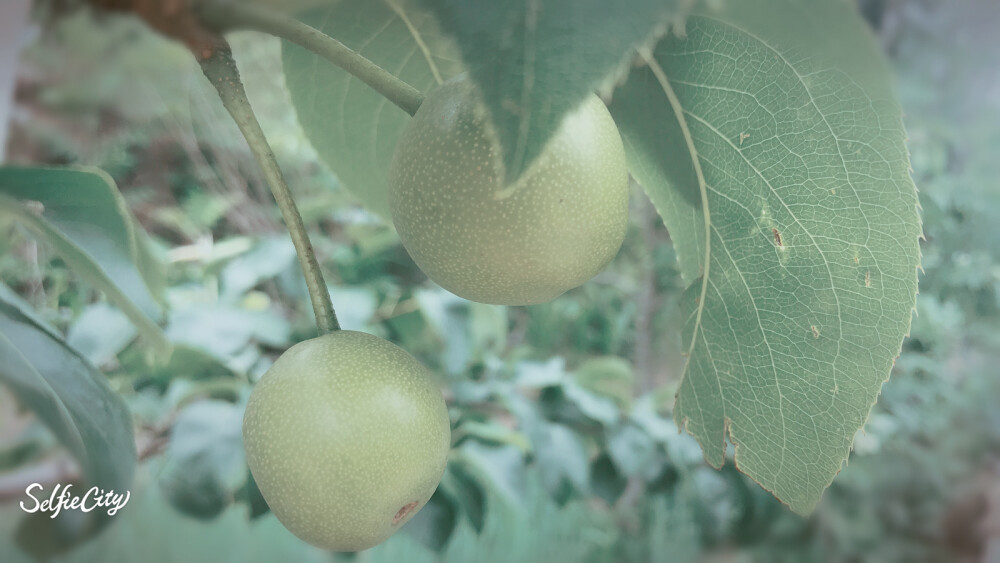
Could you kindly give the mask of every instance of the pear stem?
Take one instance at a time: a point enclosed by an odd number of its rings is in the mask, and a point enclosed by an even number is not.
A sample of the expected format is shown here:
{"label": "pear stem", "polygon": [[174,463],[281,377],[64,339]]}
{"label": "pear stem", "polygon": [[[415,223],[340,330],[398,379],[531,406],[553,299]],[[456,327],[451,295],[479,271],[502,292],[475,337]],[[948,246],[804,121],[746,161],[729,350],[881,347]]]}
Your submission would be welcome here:
{"label": "pear stem", "polygon": [[328,60],[351,74],[412,116],[423,102],[423,93],[337,40],[306,24],[276,11],[244,2],[206,0],[197,6],[199,20],[205,25],[220,33],[237,30],[251,30],[270,34],[292,42]]}
{"label": "pear stem", "polygon": [[195,54],[205,75],[218,92],[221,100],[241,131],[273,194],[290,234],[305,278],[319,331],[324,334],[339,330],[340,326],[332,305],[332,301],[302,219],[272,150],[269,145],[248,99],[229,45],[223,38],[219,37],[211,52]]}

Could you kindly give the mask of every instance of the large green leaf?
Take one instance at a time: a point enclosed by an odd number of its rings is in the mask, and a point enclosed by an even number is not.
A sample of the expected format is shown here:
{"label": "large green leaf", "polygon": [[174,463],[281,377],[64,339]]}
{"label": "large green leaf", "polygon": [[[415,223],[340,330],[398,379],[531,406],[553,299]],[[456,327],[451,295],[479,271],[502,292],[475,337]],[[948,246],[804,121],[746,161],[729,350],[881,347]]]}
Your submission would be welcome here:
{"label": "large green leaf", "polygon": [[[136,457],[131,416],[123,400],[111,390],[104,377],[81,356],[67,345],[55,331],[38,321],[26,304],[4,286],[0,286],[0,380],[10,388],[21,403],[28,408],[49,427],[58,439],[77,460],[87,485],[122,492],[130,487],[136,464]],[[99,519],[104,512],[96,511],[90,514]]]}
{"label": "large green leaf", "polygon": [[673,13],[675,2],[671,0],[635,0],[626,3],[601,0],[422,0],[423,4],[433,11],[445,31],[454,37],[473,78],[479,86],[492,117],[501,146],[508,182],[516,180],[542,150],[559,125],[565,113],[580,104],[585,97],[626,68],[634,53],[634,48],[651,39]]}
{"label": "large green leaf", "polygon": [[915,187],[911,179],[900,110],[891,90],[888,70],[874,41],[850,3],[836,0],[745,0],[727,3],[728,12],[689,18],[684,36],[668,36],[657,45],[646,68],[635,70],[615,95],[611,110],[623,134],[632,172],[643,185],[669,228],[688,287],[683,300],[686,311],[685,346],[690,352],[673,414],[700,443],[710,464],[723,465],[726,437],[735,444],[736,466],[798,512],[810,511],[846,460],[854,436],[868,416],[908,331],[917,289],[920,225]]}
{"label": "large green leaf", "polygon": [[169,354],[170,344],[156,323],[162,316],[161,296],[165,282],[162,266],[151,253],[145,234],[136,224],[112,179],[100,169],[0,167],[0,214],[7,214],[24,225],[32,234],[50,246],[76,274],[107,295],[108,299],[129,317],[158,357],[163,358]]}
{"label": "large green leaf", "polygon": [[[399,134],[411,117],[348,73],[322,58],[294,44],[283,42],[283,59],[286,82],[301,125],[319,155],[344,185],[372,211],[385,218],[389,217],[386,175]],[[433,16],[405,0],[342,0],[333,6],[304,13],[299,19],[337,39],[424,93],[462,70],[451,42],[440,34]]]}

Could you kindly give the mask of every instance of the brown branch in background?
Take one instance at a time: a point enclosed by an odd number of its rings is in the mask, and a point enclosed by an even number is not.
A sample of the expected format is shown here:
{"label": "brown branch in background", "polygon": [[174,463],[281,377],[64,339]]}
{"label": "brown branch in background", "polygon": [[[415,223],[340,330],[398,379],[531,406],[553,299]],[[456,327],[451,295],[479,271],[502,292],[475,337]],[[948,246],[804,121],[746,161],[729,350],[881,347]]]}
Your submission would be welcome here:
{"label": "brown branch in background", "polygon": [[[57,484],[80,483],[82,479],[79,466],[68,453],[61,453],[36,464],[27,466],[11,472],[0,474],[0,504],[25,500],[25,489],[35,483],[41,484],[44,490],[49,490]],[[140,462],[160,454],[164,451],[169,441],[169,426],[149,429],[137,435],[136,440],[137,461]]]}
{"label": "brown branch in background", "polygon": [[132,13],[144,20],[153,29],[166,36],[182,42],[200,59],[205,59],[211,56],[219,36],[213,32],[204,27],[194,12],[191,0],[87,0],[93,6],[99,9],[111,12]]}
{"label": "brown branch in background", "polygon": [[25,241],[24,250],[24,257],[30,266],[30,275],[26,281],[28,292],[29,302],[36,304],[40,303],[44,303],[46,298],[44,284],[45,275],[41,268],[40,251],[38,241],[34,239]]}
{"label": "brown branch in background", "polygon": [[196,8],[203,24],[222,31],[248,30],[270,34],[300,45],[345,70],[409,114],[413,116],[423,101],[423,94],[415,88],[337,40],[316,29],[282,13],[246,2],[222,2],[210,0],[201,0]]}
{"label": "brown branch in background", "polygon": [[977,475],[970,479],[962,486],[965,490],[951,501],[941,520],[944,543],[948,546],[951,553],[963,555],[962,561],[996,562],[1000,553],[1000,457],[994,456],[985,462]]}
{"label": "brown branch in background", "polygon": [[618,525],[632,534],[637,534],[641,531],[642,523],[636,511],[640,500],[645,496],[646,490],[646,483],[640,476],[633,476],[628,478],[625,489],[614,504]]}
{"label": "brown branch in background", "polygon": [[637,218],[649,260],[639,281],[635,298],[637,306],[635,324],[634,364],[637,378],[635,391],[640,394],[650,391],[657,385],[654,379],[653,337],[652,322],[654,314],[658,306],[658,298],[656,286],[656,269],[652,257],[656,246],[660,243],[656,231],[656,224],[658,217],[650,201],[643,194],[633,199],[636,204],[632,215]]}
{"label": "brown branch in background", "polygon": [[66,454],[50,459],[45,462],[0,475],[0,503],[13,502],[20,500],[26,500],[26,488],[35,483],[41,483],[44,489],[50,489],[56,484],[64,484],[78,482],[80,478],[78,466],[75,461]]}
{"label": "brown branch in background", "polygon": [[[196,177],[208,191],[227,198],[232,204],[225,214],[227,220],[240,234],[281,232],[281,225],[262,210],[260,203],[250,193],[250,179],[242,170],[240,160],[241,155],[229,150],[221,149],[213,144],[203,147],[199,142],[192,123],[188,120],[183,123],[177,119],[167,120],[167,125],[176,141],[192,164]],[[206,151],[211,157],[211,163],[206,156]]]}

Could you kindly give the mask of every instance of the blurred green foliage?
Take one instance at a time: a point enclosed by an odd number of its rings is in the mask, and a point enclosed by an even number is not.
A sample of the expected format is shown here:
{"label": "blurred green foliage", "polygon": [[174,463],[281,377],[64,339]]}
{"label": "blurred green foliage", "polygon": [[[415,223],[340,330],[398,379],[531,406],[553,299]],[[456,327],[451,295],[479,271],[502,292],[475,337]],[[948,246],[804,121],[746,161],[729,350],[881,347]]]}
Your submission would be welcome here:
{"label": "blurred green foliage", "polygon": [[[393,539],[357,557],[326,555],[296,540],[270,516],[245,468],[239,432],[242,407],[253,383],[290,344],[315,335],[304,283],[278,215],[239,136],[186,53],[129,21],[74,16],[45,31],[26,53],[17,103],[24,117],[15,123],[8,153],[10,162],[96,165],[110,172],[168,269],[166,334],[176,347],[168,365],[149,365],[126,318],[48,249],[11,224],[0,224],[0,277],[99,368],[131,407],[139,440],[166,445],[146,449],[132,502],[106,533],[59,559],[69,561],[323,561],[818,561],[857,562],[979,561],[987,548],[982,500],[1000,488],[1000,387],[995,366],[1000,357],[1000,172],[995,156],[1000,150],[999,77],[987,56],[998,44],[981,26],[1000,20],[993,2],[912,1],[867,3],[897,69],[924,218],[924,273],[912,332],[850,460],[812,517],[796,517],[730,465],[719,472],[705,465],[699,446],[675,427],[670,410],[682,364],[675,304],[682,286],[667,233],[640,191],[634,190],[632,224],[619,258],[595,280],[548,304],[507,309],[464,301],[431,284],[410,261],[391,228],[363,210],[320,164],[301,133],[280,80],[277,41],[238,35],[233,44],[251,98],[301,205],[344,328],[369,331],[400,344],[436,371],[446,392],[453,423],[454,449],[441,487],[424,510]],[[0,472],[46,463],[59,453],[52,437],[0,388]],[[15,503],[0,504],[0,561],[25,561],[23,515]]]}

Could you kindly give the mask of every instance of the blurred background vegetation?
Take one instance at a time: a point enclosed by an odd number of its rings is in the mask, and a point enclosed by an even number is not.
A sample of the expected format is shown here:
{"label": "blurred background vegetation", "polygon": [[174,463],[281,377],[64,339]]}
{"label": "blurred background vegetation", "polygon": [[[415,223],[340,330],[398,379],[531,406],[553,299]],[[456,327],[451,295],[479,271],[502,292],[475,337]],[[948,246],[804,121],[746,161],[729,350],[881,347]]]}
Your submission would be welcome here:
{"label": "blurred background vegetation", "polygon": [[797,517],[729,465],[720,472],[705,465],[698,445],[674,426],[670,411],[681,367],[676,301],[682,288],[668,234],[640,189],[633,190],[631,225],[623,250],[610,267],[589,283],[546,305],[507,308],[467,302],[431,284],[408,258],[391,227],[364,211],[321,165],[299,129],[282,82],[278,41],[245,33],[232,41],[252,101],[300,204],[344,327],[372,332],[400,344],[436,371],[450,405],[455,446],[444,481],[429,506],[389,542],[359,555],[332,556],[301,543],[270,516],[245,467],[240,432],[242,409],[252,384],[287,346],[315,335],[305,287],[280,217],[237,130],[186,51],[126,19],[71,12],[41,26],[21,58],[6,159],[13,164],[84,164],[102,167],[113,176],[141,225],[152,235],[169,279],[166,331],[176,347],[168,366],[150,366],[134,344],[136,332],[125,316],[79,279],[46,248],[12,225],[0,224],[0,279],[68,335],[68,341],[103,371],[133,411],[142,465],[128,506],[105,532],[69,553],[49,554],[38,526],[16,505],[21,491],[4,491],[21,474],[72,478],[72,466],[47,430],[0,387],[0,560],[117,561],[699,561],[972,562],[1000,560],[1000,130],[999,5],[993,0],[870,0],[859,4],[895,67],[924,219],[923,270],[913,330],[848,463],[810,518]]}

